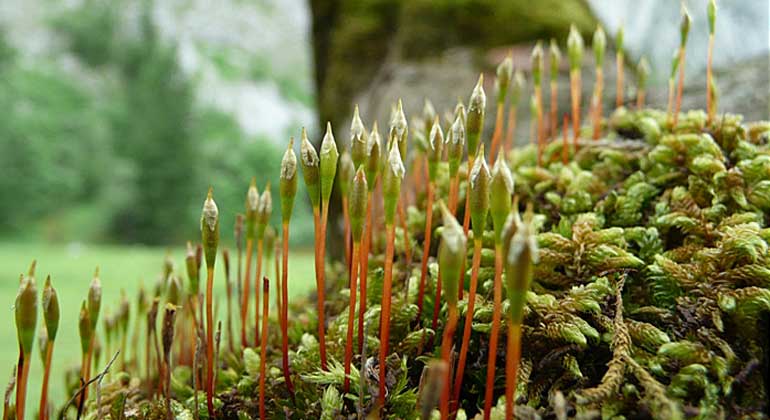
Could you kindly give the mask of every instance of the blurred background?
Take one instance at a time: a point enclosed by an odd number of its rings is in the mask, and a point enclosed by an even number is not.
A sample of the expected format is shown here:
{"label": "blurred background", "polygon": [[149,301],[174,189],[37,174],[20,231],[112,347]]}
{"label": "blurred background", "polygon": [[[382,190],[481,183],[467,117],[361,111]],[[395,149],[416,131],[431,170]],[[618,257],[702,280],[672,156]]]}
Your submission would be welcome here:
{"label": "blurred background", "polygon": [[[332,122],[340,147],[346,147],[350,115],[356,102],[368,127],[375,119],[385,128],[392,103],[403,97],[408,118],[418,114],[429,97],[440,112],[467,98],[480,72],[486,73],[487,96],[494,94],[494,67],[511,51],[515,66],[529,75],[529,55],[535,40],[555,38],[563,48],[570,23],[574,23],[588,41],[599,22],[607,29],[610,47],[620,24],[625,25],[627,55],[626,98],[633,100],[636,62],[645,54],[653,66],[647,103],[663,107],[671,56],[679,41],[680,2],[669,0],[217,0],[3,0],[0,4],[0,271],[0,294],[4,308],[11,308],[18,278],[33,257],[39,259],[39,277],[50,272],[61,288],[71,288],[74,302],[84,295],[94,265],[102,265],[106,300],[116,298],[121,287],[133,294],[138,278],[153,279],[160,269],[167,247],[181,264],[180,244],[198,237],[198,218],[208,185],[213,186],[222,216],[224,242],[230,246],[235,212],[241,212],[249,179],[254,175],[261,190],[268,181],[277,187],[280,159],[290,136],[298,136],[303,125],[317,143],[327,120]],[[745,114],[748,120],[768,119],[770,88],[770,6],[766,0],[721,0],[714,57],[721,109]],[[693,19],[687,58],[684,109],[705,107],[706,0],[686,0]],[[301,185],[292,225],[292,240],[297,248],[312,246],[312,217]],[[605,110],[614,102],[614,52],[607,53]],[[586,50],[583,90],[586,99],[593,83],[593,54]],[[559,78],[561,110],[567,107],[568,69],[564,65]],[[517,140],[526,143],[529,115],[523,99]],[[0,355],[1,370],[12,363],[13,347]],[[296,294],[313,284],[310,278],[298,280]],[[13,340],[12,328],[0,334],[0,338]],[[66,302],[65,313],[72,315],[74,303]],[[276,187],[274,221],[279,222]]]}

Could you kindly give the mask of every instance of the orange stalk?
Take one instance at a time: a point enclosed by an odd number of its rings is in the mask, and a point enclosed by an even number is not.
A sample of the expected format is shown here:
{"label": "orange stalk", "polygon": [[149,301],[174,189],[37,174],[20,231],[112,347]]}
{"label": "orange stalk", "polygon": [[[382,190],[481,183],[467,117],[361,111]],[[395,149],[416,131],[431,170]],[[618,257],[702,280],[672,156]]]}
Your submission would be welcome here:
{"label": "orange stalk", "polygon": [[246,263],[244,277],[244,284],[242,289],[243,293],[241,305],[241,337],[242,345],[244,348],[248,346],[248,341],[246,331],[249,304],[250,292],[251,263],[253,251],[253,238],[247,238],[246,251]]}
{"label": "orange stalk", "polygon": [[551,137],[556,137],[558,128],[558,118],[557,114],[558,110],[558,83],[553,79],[550,83],[550,118],[549,131]]}
{"label": "orange stalk", "polygon": [[290,376],[288,354],[288,264],[289,242],[289,226],[288,222],[284,222],[282,226],[282,273],[282,279],[281,283],[282,291],[282,312],[281,316],[282,320],[282,364],[285,381],[290,394],[294,399],[294,389]]}
{"label": "orange stalk", "polygon": [[505,369],[506,375],[506,386],[505,393],[506,397],[505,412],[505,416],[506,420],[511,420],[514,418],[515,394],[517,383],[517,375],[521,354],[521,345],[520,341],[521,331],[521,324],[515,324],[512,318],[509,317],[508,324],[506,367]]}
{"label": "orange stalk", "polygon": [[367,280],[368,270],[369,250],[371,246],[372,230],[372,214],[373,192],[369,190],[367,199],[366,230],[364,234],[363,243],[360,255],[361,262],[359,267],[360,275],[360,289],[361,294],[359,306],[358,331],[358,352],[362,352],[364,339],[364,316],[366,311],[367,299]]}
{"label": "orange stalk", "polygon": [[472,324],[475,302],[482,247],[482,240],[474,238],[474,248],[472,262],[472,269],[471,280],[462,339],[457,367],[455,372],[454,387],[454,392],[452,400],[452,411],[456,410],[459,403],[459,396],[462,386],[464,372],[467,356]]}
{"label": "orange stalk", "polygon": [[487,370],[487,376],[485,394],[485,402],[484,419],[488,420],[490,417],[493,399],[495,369],[496,365],[497,349],[501,319],[502,295],[502,270],[503,264],[502,249],[502,245],[497,244],[495,251],[495,265],[493,313],[492,326],[490,335]]}
{"label": "orange stalk", "polygon": [[[235,349],[233,340],[232,321],[232,290],[230,272],[229,253],[227,249],[223,249],[223,257],[226,286],[226,294],[227,316],[226,324],[228,339],[228,347],[232,353]],[[182,352],[182,344],[184,340],[182,338],[179,342],[180,355]],[[177,333],[183,337],[184,333],[182,330]],[[123,366],[125,369],[125,362],[123,362]],[[181,363],[181,360],[177,361]]]}
{"label": "orange stalk", "polygon": [[422,311],[425,288],[425,280],[427,275],[428,263],[431,242],[432,224],[432,213],[434,189],[432,183],[428,182],[427,187],[426,210],[426,221],[423,245],[423,251],[421,263],[421,273],[418,294],[417,307],[418,305],[417,320],[419,321]]}
{"label": "orange stalk", "polygon": [[[470,173],[476,159],[470,156],[468,157],[467,172],[467,179],[466,196],[464,213],[463,224],[463,231],[467,239],[470,225],[470,196],[471,182]],[[463,261],[460,277],[460,283],[458,289],[458,299],[463,299],[463,294],[465,274],[465,264]],[[459,184],[458,186],[458,197],[459,195]]]}
{"label": "orange stalk", "polygon": [[266,351],[267,346],[268,330],[269,302],[269,281],[267,277],[263,277],[262,323],[261,333],[260,354],[260,386],[259,407],[260,419],[266,419],[265,410],[265,390],[266,368],[266,360],[267,356]]}
{"label": "orange stalk", "polygon": [[506,154],[511,148],[513,144],[513,140],[515,132],[517,115],[517,107],[515,104],[511,104],[508,115],[508,124],[506,136],[506,139],[504,143],[504,150]]}
{"label": "orange stalk", "polygon": [[620,107],[623,105],[624,95],[623,89],[624,83],[624,69],[623,54],[616,54],[616,70],[617,74],[616,85],[616,107]]}
{"label": "orange stalk", "polygon": [[573,142],[576,153],[578,149],[578,140],[580,128],[581,89],[581,78],[580,69],[570,71],[570,86],[571,94],[572,116]]}
{"label": "orange stalk", "polygon": [[385,404],[385,389],[386,359],[388,354],[389,342],[389,335],[392,292],[392,268],[394,252],[395,230],[395,226],[391,224],[386,227],[386,243],[382,300],[382,304],[380,334],[380,345],[381,349],[379,353],[379,403],[382,408]]}
{"label": "orange stalk", "polygon": [[407,267],[411,266],[412,256],[412,251],[410,242],[409,237],[405,207],[404,202],[405,198],[406,197],[402,195],[399,199],[398,207],[397,208],[399,220],[403,231],[404,247],[406,262]]}
{"label": "orange stalk", "polygon": [[489,156],[489,162],[490,166],[493,163],[497,153],[502,136],[503,127],[504,123],[504,103],[498,103],[497,106],[496,115],[495,126],[492,139],[491,148],[491,152]]}
{"label": "orange stalk", "polygon": [[260,295],[260,284],[259,280],[262,276],[263,254],[263,238],[258,238],[257,243],[256,270],[254,280],[254,290],[255,294],[254,298],[255,304],[255,342],[255,347],[258,345],[260,337],[259,321],[260,317],[259,311]]}
{"label": "orange stalk", "polygon": [[[458,320],[458,311],[456,305],[452,305],[450,304],[448,308],[448,318],[446,327],[442,338],[441,353],[441,360],[449,366],[450,362],[450,354],[452,346],[452,341],[455,333]],[[451,389],[451,369],[446,369],[446,376],[445,385],[442,391],[440,399],[440,406],[441,419],[445,420],[449,418],[450,408],[449,400]]]}
{"label": "orange stalk", "polygon": [[24,355],[20,347],[19,360],[19,365],[20,367],[17,371],[16,405],[16,419],[24,419],[26,396],[26,391],[30,364],[29,355]]}
{"label": "orange stalk", "polygon": [[535,87],[535,92],[537,107],[537,124],[536,128],[537,132],[537,149],[538,153],[537,158],[538,166],[542,166],[542,154],[544,146],[543,108],[542,89],[539,85]]}
{"label": "orange stalk", "polygon": [[52,342],[48,342],[46,347],[44,372],[43,381],[40,400],[39,412],[39,416],[41,420],[46,420],[48,416],[47,410],[48,406],[48,396],[49,380],[51,368],[51,363],[53,351],[54,343]]}
{"label": "orange stalk", "polygon": [[562,131],[562,163],[567,166],[568,163],[569,146],[568,137],[568,114],[565,113],[563,118]]}
{"label": "orange stalk", "polygon": [[637,100],[636,105],[637,109],[641,110],[644,107],[645,103],[645,90],[643,89],[639,89],[637,93]]}
{"label": "orange stalk", "polygon": [[346,393],[349,391],[350,379],[349,377],[351,369],[353,333],[355,315],[356,295],[356,287],[358,271],[358,267],[360,263],[359,256],[360,240],[353,243],[352,258],[352,268],[350,271],[350,290],[349,313],[347,327],[347,332],[344,361],[344,369],[345,375],[343,388],[343,392]]}
{"label": "orange stalk", "polygon": [[707,104],[707,121],[710,122],[712,121],[714,114],[714,108],[712,100],[713,93],[712,68],[712,62],[714,43],[714,35],[713,33],[709,35],[707,58],[707,90],[706,94]]}
{"label": "orange stalk", "polygon": [[277,240],[275,246],[274,258],[275,262],[275,277],[276,285],[275,283],[276,309],[277,307],[279,325],[282,325],[282,306],[281,289],[282,291],[281,282],[281,273],[280,269],[281,253],[281,249],[280,240]]}
{"label": "orange stalk", "polygon": [[327,229],[329,205],[329,201],[325,201],[322,206],[321,223],[321,229],[319,238],[320,242],[318,246],[319,262],[318,303],[319,341],[321,365],[322,370],[327,370],[327,363],[325,333],[325,251]]}
{"label": "orange stalk", "polygon": [[593,139],[596,140],[600,137],[601,131],[601,120],[603,112],[603,99],[602,101],[604,79],[603,76],[603,71],[601,67],[598,67],[596,75],[596,84],[593,108]]}
{"label": "orange stalk", "polygon": [[454,215],[456,215],[458,195],[459,179],[459,173],[450,180],[448,206],[449,211]]}
{"label": "orange stalk", "polygon": [[679,114],[681,109],[682,95],[683,94],[685,61],[685,47],[680,47],[679,57],[680,55],[679,64],[679,74],[677,91],[676,100],[676,106],[673,118],[673,125],[672,130],[678,123]]}
{"label": "orange stalk", "polygon": [[207,344],[206,352],[207,362],[207,406],[209,414],[212,418],[214,415],[213,397],[214,391],[214,372],[213,368],[215,363],[213,352],[214,346],[213,333],[214,329],[213,308],[213,292],[214,266],[207,267],[206,302],[206,322]]}
{"label": "orange stalk", "polygon": [[342,197],[342,204],[344,228],[345,251],[346,261],[346,266],[350,270],[351,264],[351,233],[348,202],[348,197]]}

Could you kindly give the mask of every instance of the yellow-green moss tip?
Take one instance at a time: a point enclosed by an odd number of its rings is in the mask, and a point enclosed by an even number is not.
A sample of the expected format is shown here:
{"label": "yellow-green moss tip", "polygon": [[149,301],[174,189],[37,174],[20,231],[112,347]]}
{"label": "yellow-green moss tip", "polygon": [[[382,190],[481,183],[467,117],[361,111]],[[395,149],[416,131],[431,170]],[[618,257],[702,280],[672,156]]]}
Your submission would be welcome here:
{"label": "yellow-green moss tip", "polygon": [[605,52],[606,50],[606,35],[604,30],[602,26],[598,25],[594,33],[592,42],[592,46],[594,54],[595,63],[596,67],[602,67],[604,63]]}
{"label": "yellow-green moss tip", "polygon": [[280,193],[282,217],[283,223],[289,223],[291,219],[295,197],[297,190],[297,159],[293,149],[295,139],[291,138],[286,151],[282,159],[280,175]]}
{"label": "yellow-green moss tip", "polygon": [[300,161],[307,192],[313,207],[318,207],[320,204],[320,160],[314,147],[308,138],[306,129],[303,126],[301,134],[300,155]]}
{"label": "yellow-green moss tip", "polygon": [[542,42],[538,41],[532,51],[531,56],[531,64],[533,77],[533,81],[536,87],[540,86],[542,80],[542,76],[544,64],[544,55],[543,51]]}
{"label": "yellow-green moss tip", "polygon": [[360,165],[353,179],[350,195],[349,209],[350,217],[350,221],[352,237],[355,242],[360,242],[364,227],[367,205],[367,200],[368,188],[366,176],[363,166]]}
{"label": "yellow-green moss tip", "polygon": [[483,86],[483,74],[480,74],[479,78],[475,86],[471,95],[467,112],[466,123],[466,129],[468,149],[468,156],[475,159],[483,130],[486,103],[486,97]]}
{"label": "yellow-green moss tip", "polygon": [[331,196],[332,191],[337,170],[338,161],[340,156],[337,148],[335,139],[333,135],[331,123],[327,121],[326,132],[322,141],[320,151],[320,166],[321,188],[321,197],[322,203],[328,202]]}
{"label": "yellow-green moss tip", "polygon": [[497,94],[497,104],[504,104],[511,79],[513,71],[513,62],[512,57],[509,53],[502,62],[497,66],[496,73],[497,76],[495,82]]}
{"label": "yellow-green moss tip", "polygon": [[554,38],[550,40],[549,50],[550,78],[551,82],[556,82],[558,78],[559,68],[561,60],[561,52],[557,42]]}
{"label": "yellow-green moss tip", "polygon": [[386,225],[392,225],[395,220],[395,214],[400,195],[402,181],[405,175],[405,170],[398,145],[394,144],[391,148],[385,168],[383,172],[383,196],[385,215],[385,221]]}
{"label": "yellow-green moss tip", "polygon": [[492,217],[495,236],[495,241],[499,243],[501,239],[502,230],[506,219],[511,209],[511,198],[514,188],[514,181],[510,170],[504,159],[502,154],[499,154],[492,170],[491,177],[490,212]]}
{"label": "yellow-green moss tip", "polygon": [[206,262],[208,268],[213,267],[215,263],[217,250],[219,242],[219,210],[213,198],[213,189],[210,187],[207,197],[204,202],[201,215],[201,220],[200,224],[201,230],[201,241]]}
{"label": "yellow-green moss tip", "polygon": [[37,289],[34,277],[30,276],[22,277],[22,278],[17,296],[15,302],[15,319],[17,331],[18,342],[23,354],[27,356],[31,354],[34,343],[37,317]]}
{"label": "yellow-green moss tip", "polygon": [[102,298],[102,289],[99,274],[99,267],[96,267],[94,275],[89,287],[87,301],[89,314],[92,325],[91,326],[92,330],[95,332],[98,321]]}
{"label": "yellow-green moss tip", "polygon": [[58,329],[60,318],[60,308],[57,293],[51,282],[51,277],[47,275],[42,295],[42,300],[43,318],[45,323],[48,342],[52,342],[55,341]]}
{"label": "yellow-green moss tip", "polygon": [[579,70],[582,64],[584,48],[584,43],[583,38],[576,26],[571,24],[567,42],[570,67],[571,71]]}
{"label": "yellow-green moss tip", "polygon": [[476,238],[482,238],[489,209],[490,182],[491,178],[490,172],[487,165],[484,150],[483,142],[480,147],[478,159],[476,159],[470,173],[470,205],[471,219],[473,231]]}

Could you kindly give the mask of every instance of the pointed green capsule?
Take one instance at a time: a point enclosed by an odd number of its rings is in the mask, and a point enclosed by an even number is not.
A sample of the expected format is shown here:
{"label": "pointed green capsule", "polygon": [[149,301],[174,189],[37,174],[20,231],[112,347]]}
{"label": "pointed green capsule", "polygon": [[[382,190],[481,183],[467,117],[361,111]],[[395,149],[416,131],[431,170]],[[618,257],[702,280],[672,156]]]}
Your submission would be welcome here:
{"label": "pointed green capsule", "polygon": [[20,286],[15,302],[15,319],[17,331],[17,336],[22,353],[26,356],[31,354],[35,338],[35,332],[37,317],[37,290],[34,278],[33,276],[27,276],[22,278]]}
{"label": "pointed green capsule", "polygon": [[360,242],[363,232],[367,207],[367,199],[368,187],[364,167],[360,165],[353,179],[350,195],[350,201],[349,206],[351,231],[352,237],[354,242]]}
{"label": "pointed green capsule", "polygon": [[382,181],[385,218],[385,225],[393,225],[395,220],[395,214],[401,191],[401,185],[405,174],[405,170],[398,145],[396,143],[391,147],[387,162],[384,169]]}
{"label": "pointed green capsule", "polygon": [[322,203],[328,203],[331,195],[337,170],[337,166],[340,155],[338,151],[330,122],[327,122],[326,132],[322,141],[320,151],[320,166],[321,188],[321,197]]}
{"label": "pointed green capsule", "polygon": [[524,73],[520,70],[516,70],[513,77],[513,82],[511,88],[511,102],[512,106],[516,106],[519,102],[523,91],[526,84]]}
{"label": "pointed green capsule", "polygon": [[584,48],[584,39],[573,23],[570,27],[567,43],[569,63],[571,71],[579,70],[582,64]]}
{"label": "pointed green capsule", "polygon": [[355,174],[355,168],[350,153],[346,150],[344,150],[340,158],[339,165],[339,188],[342,197],[347,197],[349,193],[349,189]]}
{"label": "pointed green capsule", "polygon": [[402,157],[405,157],[407,153],[408,123],[403,108],[402,100],[399,98],[396,110],[391,120],[390,127],[390,137],[396,139],[399,148],[399,152]]}
{"label": "pointed green capsule", "polygon": [[119,325],[121,330],[124,335],[127,334],[128,329],[130,321],[130,303],[127,297],[125,290],[121,289],[120,305],[119,310],[118,317]]}
{"label": "pointed green capsule", "polygon": [[263,239],[265,230],[269,223],[272,212],[272,199],[270,182],[268,182],[260,198],[257,212],[256,225],[256,235],[257,239]]}
{"label": "pointed green capsule", "polygon": [[680,61],[680,57],[679,50],[675,48],[672,58],[671,66],[670,71],[670,80],[671,80],[675,79],[676,75],[679,65]]}
{"label": "pointed green capsule", "polygon": [[174,336],[176,310],[176,305],[168,303],[165,308],[161,332],[162,344],[164,355],[168,356],[172,348]]}
{"label": "pointed green capsule", "polygon": [[280,192],[282,219],[283,223],[289,223],[291,219],[294,202],[297,190],[297,160],[293,148],[295,139],[291,138],[289,144],[281,162],[280,183]]}
{"label": "pointed green capsule", "polygon": [[682,19],[680,25],[680,47],[684,48],[687,42],[688,37],[691,25],[691,18],[689,13],[687,9],[683,3],[682,8]]}
{"label": "pointed green capsule", "polygon": [[351,137],[350,142],[351,155],[353,163],[356,168],[362,165],[365,165],[368,151],[368,138],[366,129],[360,116],[358,105],[356,105],[354,111],[354,115],[351,123],[350,132]]}
{"label": "pointed green capsule", "polygon": [[624,27],[625,26],[621,25],[618,30],[616,36],[615,43],[616,49],[618,54],[624,54]]}
{"label": "pointed green capsule", "polygon": [[445,290],[444,296],[445,296],[450,305],[457,305],[460,277],[466,253],[467,244],[467,240],[462,228],[455,218],[449,211],[442,201],[440,205],[443,217],[442,239],[439,248],[438,256],[439,270]]}
{"label": "pointed green capsule", "polygon": [[470,174],[470,207],[472,226],[475,238],[482,238],[489,209],[490,197],[490,186],[491,176],[486,162],[484,150],[484,144],[480,144],[479,157],[475,162]]}
{"label": "pointed green capsule", "polygon": [[91,324],[91,320],[86,301],[83,301],[81,307],[79,317],[79,332],[80,338],[81,350],[83,354],[87,354],[89,350],[91,340],[93,331]]}
{"label": "pointed green capsule", "polygon": [[148,301],[146,291],[143,282],[140,282],[139,287],[137,294],[137,311],[139,318],[146,313],[148,306],[147,307]]}
{"label": "pointed green capsule", "polygon": [[91,322],[91,327],[92,331],[95,331],[97,326],[100,310],[102,298],[102,289],[99,274],[99,266],[95,270],[94,276],[89,287],[87,302],[88,304],[88,310]]}
{"label": "pointed green capsule", "polygon": [[260,196],[256,186],[256,179],[252,177],[247,193],[246,206],[246,220],[247,224],[246,229],[246,235],[247,239],[253,239],[255,232],[257,210],[258,210]]}
{"label": "pointed green capsule", "polygon": [[561,59],[561,52],[559,48],[558,44],[555,39],[551,39],[549,49],[550,73],[550,82],[556,82],[558,78],[559,70]]}
{"label": "pointed green capsule", "polygon": [[509,313],[514,322],[520,324],[522,319],[524,305],[526,301],[526,294],[529,289],[533,272],[533,264],[537,261],[538,251],[536,239],[531,222],[531,211],[529,209],[524,222],[517,227],[509,245],[506,260],[506,285],[509,302]]}
{"label": "pointed green capsule", "polygon": [[593,37],[592,44],[594,55],[595,63],[596,67],[602,67],[604,63],[604,60],[606,48],[606,35],[601,25],[598,25],[594,33]]}
{"label": "pointed green capsule", "polygon": [[466,123],[466,110],[464,104],[460,101],[459,100],[455,107],[454,113],[454,117],[456,118],[460,118],[464,126]]}
{"label": "pointed green capsule", "polygon": [[376,120],[370,134],[365,168],[367,179],[369,181],[368,186],[370,193],[374,189],[379,172],[381,160],[381,138]]}
{"label": "pointed green capsule", "polygon": [[483,87],[483,74],[481,74],[475,86],[471,95],[467,112],[466,123],[466,129],[468,149],[468,154],[470,158],[475,159],[483,130],[486,102],[486,96]]}
{"label": "pointed green capsule", "polygon": [[510,53],[498,66],[496,70],[497,78],[496,76],[497,104],[504,104],[513,72],[513,62]]}
{"label": "pointed green capsule", "polygon": [[57,334],[60,318],[60,309],[57,292],[52,285],[50,275],[46,279],[42,295],[42,300],[43,318],[46,326],[47,340],[50,342],[54,342]]}
{"label": "pointed green capsule", "polygon": [[714,0],[709,0],[707,7],[708,22],[709,26],[709,31],[710,35],[715,35],[715,27],[717,10],[716,1]]}
{"label": "pointed green capsule", "polygon": [[426,142],[429,142],[429,137],[433,122],[436,118],[437,114],[433,105],[431,101],[426,98],[424,104],[422,115],[423,120],[424,124],[424,134]]}
{"label": "pointed green capsule", "polygon": [[532,51],[531,56],[531,64],[534,84],[536,88],[541,85],[543,69],[544,67],[544,54],[542,45],[542,41],[538,41]]}
{"label": "pointed green capsule", "polygon": [[213,198],[213,189],[209,188],[208,194],[203,206],[200,223],[201,231],[201,240],[207,268],[211,269],[215,265],[217,250],[219,242],[219,213],[218,208]]}
{"label": "pointed green capsule", "polygon": [[433,122],[429,137],[428,163],[429,178],[430,182],[435,182],[437,177],[439,164],[441,160],[443,149],[444,140],[443,131],[440,125],[439,117],[437,115]]}
{"label": "pointed green capsule", "polygon": [[172,274],[169,278],[169,284],[167,290],[167,303],[174,305],[179,305],[181,298],[181,286],[178,277]]}
{"label": "pointed green capsule", "polygon": [[320,204],[320,160],[314,147],[307,137],[306,129],[303,126],[301,135],[300,154],[300,161],[303,173],[303,176],[308,194],[312,205],[316,209]]}
{"label": "pointed green capsule", "polygon": [[513,193],[514,185],[514,181],[510,170],[501,154],[499,154],[492,170],[491,177],[490,212],[492,217],[496,243],[501,243],[503,226],[511,210],[511,197]]}
{"label": "pointed green capsule", "polygon": [[461,115],[458,112],[449,132],[446,142],[450,178],[454,178],[458,172],[462,160],[465,144],[465,126]]}
{"label": "pointed green capsule", "polygon": [[637,81],[638,89],[642,90],[646,88],[647,82],[650,72],[650,67],[648,62],[645,56],[642,56],[639,61],[637,68]]}
{"label": "pointed green capsule", "polygon": [[196,260],[196,254],[195,249],[188,240],[187,245],[185,260],[188,279],[189,285],[189,290],[191,294],[197,296],[199,293],[199,286],[200,280],[198,270],[198,266]]}

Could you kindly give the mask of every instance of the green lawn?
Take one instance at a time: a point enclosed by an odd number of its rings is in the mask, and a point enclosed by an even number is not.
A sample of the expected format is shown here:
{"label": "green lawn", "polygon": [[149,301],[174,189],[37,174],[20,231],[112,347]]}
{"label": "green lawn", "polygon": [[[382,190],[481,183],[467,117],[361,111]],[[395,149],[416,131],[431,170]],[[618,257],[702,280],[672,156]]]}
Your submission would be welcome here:
{"label": "green lawn", "polygon": [[[0,347],[0,389],[4,389],[18,355],[15,326],[13,322],[13,306],[18,287],[19,274],[26,272],[32,259],[37,259],[37,284],[40,293],[46,275],[50,274],[58,293],[62,311],[60,325],[55,347],[50,389],[50,394],[57,407],[65,401],[63,375],[66,368],[79,364],[80,352],[77,323],[80,304],[86,295],[95,267],[100,266],[103,294],[102,313],[115,311],[121,289],[125,289],[132,301],[132,313],[135,309],[134,300],[139,283],[143,282],[147,288],[154,284],[161,271],[166,249],[135,246],[56,245],[0,242],[0,307],[5,308],[6,320],[0,323],[0,340],[6,344]],[[289,263],[290,278],[289,285],[290,296],[308,292],[314,285],[312,251],[294,253]],[[42,365],[37,341],[31,369],[27,405],[31,414],[37,411],[42,375]],[[215,295],[223,300],[225,292],[221,267],[217,272]],[[171,251],[177,268],[183,270],[184,264],[184,252],[179,248]],[[102,328],[101,318],[98,329]],[[267,273],[272,274],[273,270],[269,269]]]}

